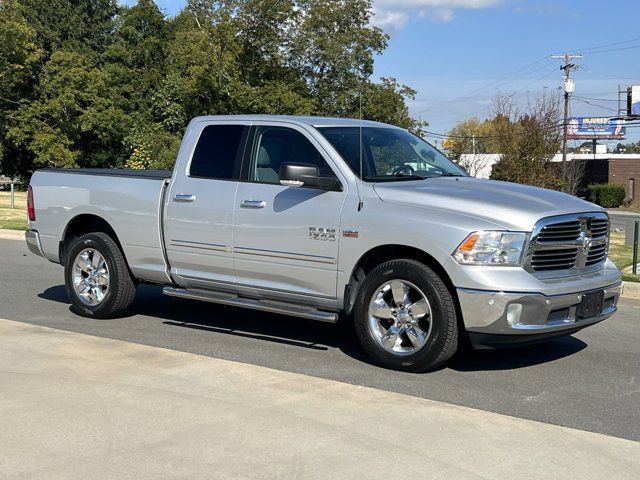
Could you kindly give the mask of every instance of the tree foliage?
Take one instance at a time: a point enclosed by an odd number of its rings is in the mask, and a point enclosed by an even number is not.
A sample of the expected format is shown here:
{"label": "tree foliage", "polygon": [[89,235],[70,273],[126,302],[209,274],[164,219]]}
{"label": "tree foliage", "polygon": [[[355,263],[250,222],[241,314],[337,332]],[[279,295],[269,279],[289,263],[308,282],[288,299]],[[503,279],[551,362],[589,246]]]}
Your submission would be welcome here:
{"label": "tree foliage", "polygon": [[557,187],[562,186],[551,163],[551,159],[560,147],[561,133],[559,107],[559,98],[555,95],[544,94],[523,107],[519,106],[513,96],[498,96],[494,101],[493,115],[491,119],[482,121],[472,119],[461,122],[451,131],[448,145],[453,158],[459,161],[464,153],[497,153],[501,155],[500,159],[493,167],[490,178],[545,187]]}
{"label": "tree foliage", "polygon": [[513,97],[497,97],[494,104],[495,116],[493,120],[496,145],[502,156],[493,169],[491,178],[544,187],[558,187],[558,181],[550,161],[560,147],[561,134],[560,123],[559,97],[545,93],[523,109],[519,108]]}
{"label": "tree foliage", "polygon": [[371,26],[372,0],[222,0],[189,0],[182,12],[168,19],[152,0],[140,0],[132,7],[119,7],[117,0],[57,0],[51,3],[34,0],[1,0],[0,5],[0,170],[7,174],[27,176],[33,169],[44,166],[126,166],[171,168],[185,127],[192,117],[205,114],[269,113],[349,116],[384,121],[417,131],[423,124],[410,117],[406,103],[416,92],[392,78],[372,80],[374,57],[385,50],[388,38],[379,28]]}

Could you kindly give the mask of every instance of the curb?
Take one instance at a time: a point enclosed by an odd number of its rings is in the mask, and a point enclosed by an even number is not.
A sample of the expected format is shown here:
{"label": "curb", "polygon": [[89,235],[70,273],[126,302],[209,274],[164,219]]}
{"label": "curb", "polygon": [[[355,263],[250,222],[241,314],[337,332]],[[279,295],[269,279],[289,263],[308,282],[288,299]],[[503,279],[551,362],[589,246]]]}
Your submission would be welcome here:
{"label": "curb", "polygon": [[623,280],[622,284],[621,297],[627,298],[631,298],[640,299],[640,283],[636,282],[624,282]]}
{"label": "curb", "polygon": [[25,231],[21,230],[0,229],[0,239],[7,240],[24,240],[25,238]]}

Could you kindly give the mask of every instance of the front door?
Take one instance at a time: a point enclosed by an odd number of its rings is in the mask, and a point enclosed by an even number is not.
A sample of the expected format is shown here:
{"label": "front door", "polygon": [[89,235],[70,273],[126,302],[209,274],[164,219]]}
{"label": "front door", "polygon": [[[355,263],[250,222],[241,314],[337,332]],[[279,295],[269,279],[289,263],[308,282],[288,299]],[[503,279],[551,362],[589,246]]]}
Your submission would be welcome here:
{"label": "front door", "polygon": [[346,195],[346,191],[327,191],[316,188],[284,186],[279,183],[280,166],[284,163],[310,163],[318,166],[321,174],[335,175],[331,159],[310,134],[301,127],[274,123],[255,126],[251,143],[247,147],[247,154],[241,182],[237,189],[234,247],[237,283],[276,292],[336,299],[337,263],[341,211]]}

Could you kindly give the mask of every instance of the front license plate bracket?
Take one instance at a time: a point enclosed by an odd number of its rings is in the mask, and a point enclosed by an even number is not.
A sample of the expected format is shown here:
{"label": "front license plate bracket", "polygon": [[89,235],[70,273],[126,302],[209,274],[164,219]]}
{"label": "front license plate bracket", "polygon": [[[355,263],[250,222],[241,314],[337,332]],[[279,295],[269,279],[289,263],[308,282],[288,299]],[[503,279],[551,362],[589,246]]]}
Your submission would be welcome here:
{"label": "front license plate bracket", "polygon": [[576,319],[587,319],[601,314],[603,309],[604,297],[604,291],[600,289],[599,291],[589,292],[582,295],[582,299],[576,310]]}

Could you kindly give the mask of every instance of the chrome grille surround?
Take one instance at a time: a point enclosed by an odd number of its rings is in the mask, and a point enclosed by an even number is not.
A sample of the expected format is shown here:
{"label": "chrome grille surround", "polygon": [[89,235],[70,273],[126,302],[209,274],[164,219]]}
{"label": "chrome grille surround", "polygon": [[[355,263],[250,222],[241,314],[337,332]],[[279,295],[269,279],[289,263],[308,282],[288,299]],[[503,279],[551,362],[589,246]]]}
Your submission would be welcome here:
{"label": "chrome grille surround", "polygon": [[609,219],[607,214],[603,212],[588,213],[556,216],[544,218],[537,222],[532,232],[528,245],[523,268],[538,275],[547,277],[568,276],[599,270],[607,257],[609,234]]}

